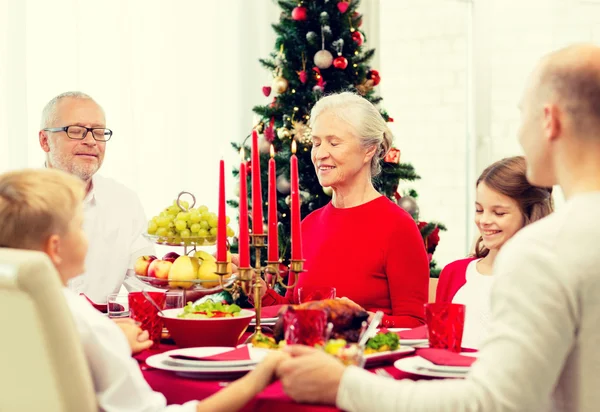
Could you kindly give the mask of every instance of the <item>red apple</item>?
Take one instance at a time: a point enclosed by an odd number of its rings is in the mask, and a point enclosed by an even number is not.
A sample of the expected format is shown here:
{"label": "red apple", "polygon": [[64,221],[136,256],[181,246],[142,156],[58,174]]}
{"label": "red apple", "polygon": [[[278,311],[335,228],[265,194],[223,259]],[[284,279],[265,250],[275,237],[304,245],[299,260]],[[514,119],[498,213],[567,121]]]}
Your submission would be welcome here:
{"label": "red apple", "polygon": [[180,256],[178,253],[174,252],[170,252],[163,256],[162,260],[169,261],[172,263]]}
{"label": "red apple", "polygon": [[156,259],[150,263],[150,265],[148,268],[148,277],[154,277],[158,279],[168,279],[168,276],[172,263],[171,261]]}
{"label": "red apple", "polygon": [[157,257],[152,255],[153,256],[149,256],[148,255],[144,256],[139,256],[135,263],[134,268],[135,273],[139,276],[147,276],[148,270],[148,268],[153,260],[157,259]]}

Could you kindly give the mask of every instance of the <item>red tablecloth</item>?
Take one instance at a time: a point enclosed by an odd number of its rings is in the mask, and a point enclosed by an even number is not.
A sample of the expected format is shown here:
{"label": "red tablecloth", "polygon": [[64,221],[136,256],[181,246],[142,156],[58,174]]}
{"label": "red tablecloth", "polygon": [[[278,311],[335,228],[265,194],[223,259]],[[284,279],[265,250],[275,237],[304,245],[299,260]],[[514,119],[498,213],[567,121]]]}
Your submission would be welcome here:
{"label": "red tablecloth", "polygon": [[[181,377],[169,372],[153,369],[142,370],[143,375],[153,390],[164,394],[169,404],[181,404],[191,400],[201,400],[224,388],[221,381],[198,380]],[[280,382],[274,382],[252,400],[243,410],[248,411],[279,412],[283,410],[287,412],[315,412],[338,411],[337,408],[329,406],[300,404],[295,402],[285,394]],[[402,372],[389,365],[378,367],[384,369],[397,379],[424,379],[421,377]],[[143,360],[150,355],[177,348],[172,345],[161,344],[159,349],[143,353],[135,357],[143,364]],[[245,335],[240,342],[245,340]]]}

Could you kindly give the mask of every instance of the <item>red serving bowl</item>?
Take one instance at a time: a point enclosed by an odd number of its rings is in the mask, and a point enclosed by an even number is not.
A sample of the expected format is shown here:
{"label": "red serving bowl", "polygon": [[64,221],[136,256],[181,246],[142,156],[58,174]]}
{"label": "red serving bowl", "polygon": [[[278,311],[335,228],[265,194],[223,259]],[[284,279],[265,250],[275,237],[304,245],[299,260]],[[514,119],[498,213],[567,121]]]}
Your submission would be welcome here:
{"label": "red serving bowl", "polygon": [[163,310],[163,315],[158,314],[164,320],[164,325],[168,330],[171,337],[179,347],[229,346],[234,347],[237,345],[242,335],[246,330],[250,322],[255,317],[255,312],[251,310],[242,309],[239,316],[234,317],[218,318],[192,319],[180,318],[176,317],[184,311],[180,308]]}

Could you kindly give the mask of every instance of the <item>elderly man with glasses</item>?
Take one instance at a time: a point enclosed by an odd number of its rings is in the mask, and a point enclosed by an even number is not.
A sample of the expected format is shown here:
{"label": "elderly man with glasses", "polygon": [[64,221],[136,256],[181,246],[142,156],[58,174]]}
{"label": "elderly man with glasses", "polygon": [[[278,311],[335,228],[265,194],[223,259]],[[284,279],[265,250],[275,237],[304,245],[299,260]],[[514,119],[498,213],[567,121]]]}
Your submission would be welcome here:
{"label": "elderly man with glasses", "polygon": [[[141,202],[135,193],[121,184],[111,179],[102,177],[96,174],[103,162],[107,143],[113,135],[113,131],[107,128],[104,109],[89,96],[80,92],[67,92],[53,98],[43,109],[39,139],[40,145],[46,153],[46,167],[59,169],[77,176],[85,182],[87,194],[83,204],[85,217],[84,228],[89,241],[89,249],[85,264],[86,273],[70,281],[69,287],[75,291],[86,295],[88,299],[99,305],[105,305],[109,294],[119,291],[124,282],[127,269],[132,267],[138,256],[155,254],[153,244],[143,237],[147,222]],[[138,288],[141,284],[134,282],[126,285],[129,289]]]}

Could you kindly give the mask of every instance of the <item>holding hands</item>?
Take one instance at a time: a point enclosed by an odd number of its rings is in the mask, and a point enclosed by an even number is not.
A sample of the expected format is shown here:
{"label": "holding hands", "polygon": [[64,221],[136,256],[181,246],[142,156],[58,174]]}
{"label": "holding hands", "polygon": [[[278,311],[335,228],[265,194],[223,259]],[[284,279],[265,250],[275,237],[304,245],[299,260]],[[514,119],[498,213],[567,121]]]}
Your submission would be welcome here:
{"label": "holding hands", "polygon": [[127,318],[120,319],[114,319],[114,321],[119,327],[125,335],[126,337],[132,352],[132,354],[136,354],[142,351],[151,347],[153,343],[149,338],[149,334],[147,331],[143,331],[133,319]]}

